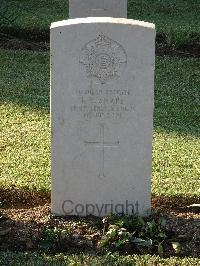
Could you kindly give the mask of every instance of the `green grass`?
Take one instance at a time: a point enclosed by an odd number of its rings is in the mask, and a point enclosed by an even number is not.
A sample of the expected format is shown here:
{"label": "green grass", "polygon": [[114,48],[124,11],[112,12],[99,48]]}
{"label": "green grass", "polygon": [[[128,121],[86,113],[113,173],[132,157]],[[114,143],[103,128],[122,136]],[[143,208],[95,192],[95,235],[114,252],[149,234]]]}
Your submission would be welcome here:
{"label": "green grass", "polygon": [[[68,5],[66,0],[44,0],[40,1],[38,0],[34,1],[30,0],[7,0],[2,7],[2,13],[5,14],[4,16],[12,18],[16,21],[10,25],[16,28],[26,30],[24,31],[31,30],[44,31],[49,29],[50,23],[54,21],[66,19],[68,16]],[[8,25],[9,23],[1,17],[1,22]]]}
{"label": "green grass", "polygon": [[10,23],[0,16],[1,31],[9,35],[13,35],[27,40],[48,41],[49,39],[49,30],[51,22],[67,19],[68,15],[68,4],[66,0],[41,0],[43,1],[38,0],[34,1],[30,0],[19,0],[21,1],[13,0],[6,0],[3,5],[1,11],[4,15],[4,17],[8,17],[14,21]]}
{"label": "green grass", "polygon": [[155,130],[154,135],[153,164],[153,176],[152,191],[157,195],[200,195],[200,150],[197,148],[200,143],[200,130],[199,126],[200,118],[200,92],[199,88],[200,80],[200,61],[192,59],[162,58],[158,58],[156,66],[155,108],[154,117],[154,126]]}
{"label": "green grass", "polygon": [[[128,17],[132,19],[137,19],[155,23],[156,25],[157,32],[162,33],[165,35],[168,45],[173,45],[177,46],[199,41],[200,39],[200,1],[198,0],[142,0],[128,0]],[[6,4],[3,10],[6,16],[11,16],[11,18],[16,18],[14,22],[10,25],[11,27],[9,32],[16,32],[21,36],[31,38],[35,38],[34,32],[38,35],[37,39],[44,38],[43,34],[47,40],[49,27],[51,22],[66,19],[68,18],[68,7],[67,0],[51,0],[53,1],[45,0],[41,1],[37,0],[36,1],[28,0],[6,0]],[[4,19],[0,19],[1,25],[8,24]]]}
{"label": "green grass", "polygon": [[47,53],[25,53],[5,52],[1,54],[1,60],[5,63],[1,67],[0,89],[2,98],[1,113],[1,127],[3,131],[1,145],[2,164],[1,175],[1,182],[7,186],[14,184],[17,187],[26,187],[30,189],[41,190],[50,190],[50,149],[49,104],[49,62]]}
{"label": "green grass", "polygon": [[162,33],[166,36],[166,40],[168,45],[172,45],[179,46],[179,45],[191,43],[200,39],[200,2],[197,0],[140,0],[128,0],[129,6],[128,10],[129,18],[142,20],[155,23],[157,32]]}
{"label": "green grass", "polygon": [[[14,185],[18,188],[25,188],[33,190],[50,190],[50,135],[49,112],[49,54],[45,53],[1,51],[0,56],[1,61],[0,72],[1,118],[0,124],[2,129],[1,152],[1,170],[0,185],[7,187]],[[200,61],[196,59],[157,58],[156,65],[155,113],[154,116],[154,131],[153,168],[152,191],[154,195],[181,195],[190,196],[199,195],[200,191],[200,185],[199,181],[200,173],[200,150],[196,148],[200,145],[199,132],[199,126],[198,121],[200,121],[199,104],[199,81]]]}
{"label": "green grass", "polygon": [[105,265],[105,266],[109,265],[110,266],[114,265],[118,266],[122,265],[143,266],[168,266],[166,265],[175,266],[198,266],[200,262],[200,259],[190,258],[179,258],[173,257],[166,259],[162,259],[158,257],[154,256],[147,255],[143,256],[121,256],[117,254],[112,254],[108,253],[107,255],[97,257],[90,255],[73,255],[65,256],[61,254],[54,256],[50,256],[40,255],[36,253],[20,253],[16,254],[11,252],[0,252],[0,265],[19,266],[23,265],[24,266],[34,266],[50,265],[55,266],[68,265],[75,266],[82,265],[100,266]]}

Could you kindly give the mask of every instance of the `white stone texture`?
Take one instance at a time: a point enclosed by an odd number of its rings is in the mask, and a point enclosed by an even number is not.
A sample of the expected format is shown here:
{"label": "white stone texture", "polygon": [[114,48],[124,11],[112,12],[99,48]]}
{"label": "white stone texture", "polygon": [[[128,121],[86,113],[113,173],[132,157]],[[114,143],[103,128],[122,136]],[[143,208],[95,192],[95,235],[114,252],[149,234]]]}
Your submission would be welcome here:
{"label": "white stone texture", "polygon": [[[134,20],[107,18],[83,18],[53,23],[51,27],[51,113],[52,135],[52,213],[58,215],[76,214],[83,215],[92,214],[100,216],[106,215],[112,212],[124,212],[129,214],[138,212],[142,215],[147,215],[150,209],[151,199],[151,174],[154,84],[155,38],[154,24]],[[126,207],[127,203],[134,205],[134,208]]]}
{"label": "white stone texture", "polygon": [[75,18],[94,17],[112,17],[127,18],[127,0],[69,0],[69,18]]}

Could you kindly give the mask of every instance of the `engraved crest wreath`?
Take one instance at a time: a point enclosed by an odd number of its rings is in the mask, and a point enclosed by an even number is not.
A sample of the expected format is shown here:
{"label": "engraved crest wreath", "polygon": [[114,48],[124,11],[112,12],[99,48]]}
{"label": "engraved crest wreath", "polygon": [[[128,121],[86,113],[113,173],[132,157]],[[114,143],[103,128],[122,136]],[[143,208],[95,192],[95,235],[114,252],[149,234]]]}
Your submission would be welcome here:
{"label": "engraved crest wreath", "polygon": [[80,56],[80,62],[84,65],[86,69],[86,73],[88,77],[94,77],[98,79],[103,85],[108,81],[114,78],[120,77],[121,72],[127,63],[127,55],[124,48],[117,42],[113,40],[101,33],[97,38],[90,41],[82,48]]}

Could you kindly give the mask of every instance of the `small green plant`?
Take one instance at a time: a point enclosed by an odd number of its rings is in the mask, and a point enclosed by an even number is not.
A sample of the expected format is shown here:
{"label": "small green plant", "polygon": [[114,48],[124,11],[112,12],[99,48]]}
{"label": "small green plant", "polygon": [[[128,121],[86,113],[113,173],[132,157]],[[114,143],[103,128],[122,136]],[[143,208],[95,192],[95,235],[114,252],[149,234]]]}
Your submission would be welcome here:
{"label": "small green plant", "polygon": [[59,239],[60,233],[60,231],[55,228],[54,229],[50,229],[46,228],[43,233],[42,239],[40,243],[40,248],[43,250],[49,251],[53,248],[55,241]]}
{"label": "small green plant", "polygon": [[0,221],[2,221],[8,219],[7,215],[6,215],[1,212],[0,213]]}
{"label": "small green plant", "polygon": [[117,225],[110,225],[107,232],[105,234],[102,238],[101,243],[102,246],[108,246],[115,248],[120,248],[129,243],[131,238],[132,238],[132,234],[126,230],[127,229],[121,227]]}
{"label": "small green plant", "polygon": [[64,247],[64,243],[67,242],[67,241],[70,237],[71,239],[72,233],[70,229],[61,229],[54,227],[56,228],[51,229],[47,228],[43,231],[43,235],[40,244],[40,249],[43,250],[48,251],[48,252],[52,250],[57,246],[59,245],[63,245]]}
{"label": "small green plant", "polygon": [[145,219],[141,217],[137,216],[119,216],[113,215],[103,219],[104,226],[103,235],[100,244],[103,248],[104,247],[116,250],[126,249],[127,247],[131,247],[140,251],[144,251],[147,250],[148,252],[157,250],[157,253],[162,257],[164,253],[163,245],[167,239],[167,235],[165,227],[166,223],[165,219],[161,217],[155,216],[150,217]]}

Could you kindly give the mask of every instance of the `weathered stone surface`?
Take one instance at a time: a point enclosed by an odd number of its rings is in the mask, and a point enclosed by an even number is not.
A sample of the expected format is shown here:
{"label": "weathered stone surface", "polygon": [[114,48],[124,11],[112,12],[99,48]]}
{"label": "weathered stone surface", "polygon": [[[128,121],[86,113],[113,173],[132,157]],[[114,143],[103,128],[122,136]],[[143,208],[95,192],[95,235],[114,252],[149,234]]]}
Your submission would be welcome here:
{"label": "weathered stone surface", "polygon": [[52,133],[52,213],[58,215],[76,214],[81,215],[92,214],[100,216],[113,212],[118,213],[124,212],[129,214],[138,212],[142,215],[147,215],[150,208],[151,192],[152,129],[153,125],[154,73],[154,54],[155,32],[153,24],[132,20],[108,18],[84,18],[53,23],[51,27],[51,111]]}
{"label": "weathered stone surface", "polygon": [[113,17],[126,18],[127,16],[127,0],[70,0],[69,3],[69,18],[75,18],[94,17]]}

